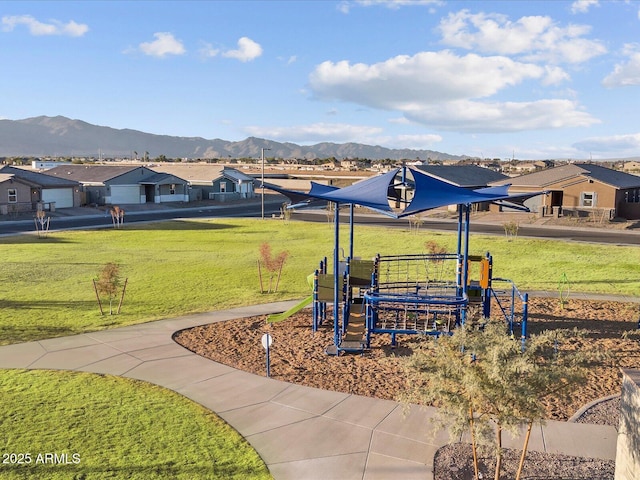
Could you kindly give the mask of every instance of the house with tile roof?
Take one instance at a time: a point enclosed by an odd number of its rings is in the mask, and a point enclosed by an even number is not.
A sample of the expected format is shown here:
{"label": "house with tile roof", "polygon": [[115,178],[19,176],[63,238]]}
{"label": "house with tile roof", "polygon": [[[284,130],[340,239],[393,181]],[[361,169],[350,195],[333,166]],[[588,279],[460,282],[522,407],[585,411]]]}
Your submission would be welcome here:
{"label": "house with tile roof", "polygon": [[4,214],[11,213],[35,211],[41,209],[54,210],[58,208],[67,208],[82,205],[81,185],[77,182],[70,179],[55,178],[44,174],[21,168],[10,166],[5,166],[0,169],[0,213]]}
{"label": "house with tile roof", "polygon": [[597,212],[606,212],[610,218],[640,219],[640,177],[594,164],[573,163],[495,182],[491,185],[501,185],[510,184],[509,193],[526,193],[545,190],[545,195],[540,195],[532,198],[525,203],[531,210],[543,214],[565,212],[572,212],[576,214],[587,214]]}
{"label": "house with tile roof", "polygon": [[139,204],[150,203],[189,202],[189,186],[187,181],[173,174],[158,172],[144,166],[126,165],[82,165],[63,165],[47,170],[45,175],[73,180],[80,183],[86,195],[86,204],[105,205]]}

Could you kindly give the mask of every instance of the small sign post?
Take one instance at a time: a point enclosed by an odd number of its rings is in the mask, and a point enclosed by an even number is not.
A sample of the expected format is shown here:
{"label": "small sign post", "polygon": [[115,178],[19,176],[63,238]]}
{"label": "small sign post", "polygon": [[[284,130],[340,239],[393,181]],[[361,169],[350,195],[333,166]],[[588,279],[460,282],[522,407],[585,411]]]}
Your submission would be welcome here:
{"label": "small sign post", "polygon": [[270,378],[270,347],[273,341],[272,337],[269,333],[265,333],[262,337],[261,340],[262,346],[265,348],[266,352],[266,376]]}

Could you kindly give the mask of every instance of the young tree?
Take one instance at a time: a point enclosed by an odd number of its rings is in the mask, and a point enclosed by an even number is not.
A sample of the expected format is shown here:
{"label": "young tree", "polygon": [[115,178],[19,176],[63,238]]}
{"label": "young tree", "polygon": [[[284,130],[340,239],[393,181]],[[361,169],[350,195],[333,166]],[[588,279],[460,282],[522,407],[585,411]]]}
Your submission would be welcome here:
{"label": "young tree", "polygon": [[519,227],[518,223],[514,221],[510,221],[503,224],[504,231],[508,241],[512,241],[512,239],[516,238],[518,234]]}
{"label": "young tree", "polygon": [[262,277],[262,266],[266,269],[269,274],[269,282],[268,293],[271,293],[272,286],[274,277],[277,272],[277,277],[274,290],[272,291],[276,292],[278,287],[282,269],[288,257],[289,253],[288,251],[282,251],[276,255],[272,255],[271,247],[269,243],[263,243],[260,247],[260,258],[258,261],[258,270],[260,282],[261,293],[264,293]]}
{"label": "young tree", "polygon": [[546,411],[541,400],[548,396],[567,397],[586,376],[588,367],[597,360],[597,353],[563,348],[563,339],[580,336],[580,332],[548,331],[530,337],[523,352],[519,341],[508,336],[503,322],[490,322],[481,330],[463,326],[451,336],[443,336],[425,343],[408,359],[408,368],[416,386],[405,399],[421,401],[439,407],[440,426],[449,426],[452,435],[458,436],[470,429],[476,479],[479,478],[476,443],[494,444],[496,455],[495,480],[500,478],[502,455],[502,431],[507,430],[515,434],[523,425],[527,426],[517,478],[521,475],[533,423],[544,419]]}
{"label": "young tree", "polygon": [[93,281],[101,313],[103,314],[102,306],[100,298],[105,295],[109,300],[109,314],[113,315],[113,302],[118,296],[121,293],[120,303],[118,307],[118,313],[119,313],[126,286],[127,280],[125,279],[124,287],[121,282],[119,267],[117,264],[109,262],[105,265],[99,273],[98,278]]}

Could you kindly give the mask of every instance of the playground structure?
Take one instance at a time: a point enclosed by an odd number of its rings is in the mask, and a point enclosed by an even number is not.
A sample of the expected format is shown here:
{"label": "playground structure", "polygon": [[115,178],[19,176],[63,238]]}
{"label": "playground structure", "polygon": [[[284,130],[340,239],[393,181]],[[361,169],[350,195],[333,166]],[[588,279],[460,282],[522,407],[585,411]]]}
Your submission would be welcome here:
{"label": "playground structure", "polygon": [[[328,305],[332,303],[334,344],[326,349],[326,353],[338,355],[342,352],[361,352],[370,346],[371,334],[390,334],[394,346],[397,334],[416,334],[439,335],[451,333],[455,327],[465,325],[471,305],[477,304],[485,321],[495,315],[504,319],[512,337],[518,324],[523,348],[525,343],[528,299],[509,279],[492,278],[492,258],[488,253],[485,257],[469,256],[469,230],[471,206],[476,203],[500,203],[522,210],[528,210],[517,202],[525,197],[508,195],[508,186],[482,188],[473,190],[459,187],[428,176],[421,172],[403,167],[343,188],[323,186],[313,183],[309,192],[288,191],[275,186],[263,185],[289,197],[295,204],[290,208],[297,208],[323,201],[335,204],[333,274],[328,272],[326,258],[322,261],[314,276],[313,311],[313,331],[327,320]],[[355,204],[395,218],[401,218],[438,207],[456,205],[458,213],[457,249],[455,253],[434,253],[410,255],[378,256],[373,260],[362,260],[354,257],[354,208]],[[349,205],[350,240],[348,256],[341,261],[339,205]],[[471,263],[480,263],[479,279],[471,281]],[[497,290],[493,284],[506,286]],[[543,193],[533,192],[528,197]]]}
{"label": "playground structure", "polygon": [[[521,293],[510,279],[492,278],[493,260],[490,255],[469,257],[466,270],[458,254],[424,254],[385,256],[377,255],[373,260],[347,259],[342,263],[339,299],[341,315],[334,333],[334,345],[327,348],[327,353],[338,355],[342,352],[361,352],[371,347],[371,336],[377,334],[389,334],[394,347],[397,335],[426,335],[437,336],[451,333],[466,322],[486,321],[490,318],[503,319],[512,337],[519,333],[524,348],[528,311],[528,295]],[[312,315],[312,327],[315,332],[327,319],[328,306],[334,297],[333,275],[326,273],[327,262],[324,258],[315,274]],[[476,263],[479,267],[477,280],[469,280],[465,289],[461,282],[463,271],[472,269]],[[468,311],[473,307],[481,313],[481,318],[469,318]]]}

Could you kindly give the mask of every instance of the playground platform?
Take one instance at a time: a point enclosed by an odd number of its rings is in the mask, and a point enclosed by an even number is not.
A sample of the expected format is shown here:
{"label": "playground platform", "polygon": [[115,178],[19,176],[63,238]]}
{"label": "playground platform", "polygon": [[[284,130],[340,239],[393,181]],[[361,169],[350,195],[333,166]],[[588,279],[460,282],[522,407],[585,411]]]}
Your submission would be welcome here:
{"label": "playground platform", "polygon": [[[172,340],[173,333],[179,330],[209,323],[286,311],[299,302],[281,302],[194,315],[91,333],[0,347],[0,368],[51,369],[73,370],[117,375],[146,381],[174,390],[215,412],[246,438],[264,460],[275,479],[361,479],[369,480],[394,478],[432,480],[434,455],[441,446],[451,442],[448,433],[443,431],[434,434],[430,419],[437,413],[434,408],[411,406],[407,408],[396,402],[310,388],[247,373],[203,358],[181,347]],[[551,421],[536,426],[530,442],[530,450],[611,460],[615,460],[617,433],[614,427]],[[518,447],[522,440],[505,435],[505,447]],[[84,456],[90,456],[90,452],[79,452]]]}

